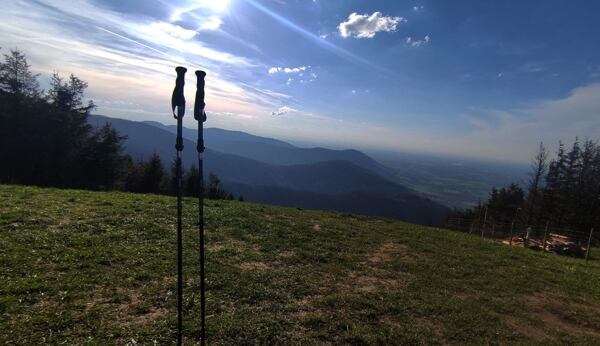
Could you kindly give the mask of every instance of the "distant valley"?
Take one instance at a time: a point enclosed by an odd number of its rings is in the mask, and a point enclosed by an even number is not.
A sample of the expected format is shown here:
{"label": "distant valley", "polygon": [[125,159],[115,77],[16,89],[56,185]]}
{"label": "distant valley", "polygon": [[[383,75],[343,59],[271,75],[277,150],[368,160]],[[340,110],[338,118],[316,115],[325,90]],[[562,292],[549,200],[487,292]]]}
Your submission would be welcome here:
{"label": "distant valley", "polygon": [[[443,221],[449,209],[441,204],[428,199],[419,193],[392,181],[394,172],[363,153],[355,150],[340,151],[321,148],[299,148],[284,142],[239,132],[216,129],[205,129],[205,140],[207,148],[205,156],[205,172],[213,172],[223,180],[225,187],[236,195],[242,195],[248,201],[314,209],[338,210],[344,212],[385,216],[422,224],[437,224]],[[145,123],[94,115],[89,120],[92,125],[99,126],[109,122],[123,135],[127,136],[125,151],[135,159],[146,158],[155,152],[162,158],[164,165],[168,167],[174,156],[174,135],[171,128],[157,123]],[[184,142],[183,161],[188,166],[197,163],[195,131],[186,128]]]}
{"label": "distant valley", "polygon": [[[525,179],[526,165],[500,163],[412,154],[374,152],[369,155],[357,150],[335,150],[324,148],[302,148],[280,140],[252,135],[247,133],[208,127],[205,131],[206,156],[205,171],[217,174],[234,194],[244,196],[247,200],[262,203],[317,209],[325,209],[384,216],[425,224],[434,224],[442,220],[449,208],[467,208],[486,198],[492,186],[502,186],[514,181],[521,182]],[[155,151],[162,159],[166,168],[174,158],[174,142],[175,126],[152,122],[136,122],[122,119],[93,115],[89,121],[96,126],[109,122],[122,134],[127,136],[125,151],[135,159],[147,158]],[[197,164],[196,141],[197,134],[196,130],[184,128],[184,165]]]}
{"label": "distant valley", "polygon": [[471,207],[481,201],[487,200],[489,193],[493,187],[502,187],[514,182],[521,185],[526,182],[529,165],[523,164],[491,161],[454,157],[443,157],[425,154],[377,152],[368,152],[374,158],[393,171],[394,181],[415,190],[436,201],[453,208],[463,209]]}

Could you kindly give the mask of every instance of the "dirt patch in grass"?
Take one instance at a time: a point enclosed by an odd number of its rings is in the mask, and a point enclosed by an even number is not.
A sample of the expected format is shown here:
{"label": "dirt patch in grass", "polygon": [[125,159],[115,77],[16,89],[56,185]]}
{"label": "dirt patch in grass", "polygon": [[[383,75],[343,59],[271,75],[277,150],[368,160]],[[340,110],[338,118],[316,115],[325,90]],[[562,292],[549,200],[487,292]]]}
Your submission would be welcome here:
{"label": "dirt patch in grass", "polygon": [[354,271],[349,272],[345,278],[338,283],[338,288],[345,292],[351,292],[359,294],[374,294],[379,293],[384,294],[404,289],[413,278],[412,274],[405,272],[386,268],[386,263],[390,262],[394,259],[399,257],[408,257],[408,247],[394,242],[387,242],[376,249],[360,267],[364,269],[360,272]]}
{"label": "dirt patch in grass", "polygon": [[291,251],[284,251],[279,253],[278,256],[282,258],[290,258],[295,256],[296,254],[295,252],[290,250]]}
{"label": "dirt patch in grass", "polygon": [[505,317],[505,322],[510,329],[518,333],[526,336],[534,340],[541,340],[545,339],[549,336],[547,332],[541,327],[535,326],[529,322],[512,316]]}
{"label": "dirt patch in grass", "polygon": [[215,244],[208,245],[207,248],[208,252],[219,252],[225,249],[226,247],[227,246],[223,243],[213,243]]}
{"label": "dirt patch in grass", "polygon": [[600,324],[595,324],[585,323],[581,321],[600,321],[600,305],[596,304],[584,304],[575,302],[571,299],[549,294],[539,292],[528,296],[525,299],[526,310],[531,320],[540,322],[539,326],[533,325],[528,321],[515,318],[509,318],[506,323],[520,333],[525,335],[535,340],[541,340],[549,337],[552,332],[556,331],[572,335],[587,336],[600,338]]}
{"label": "dirt patch in grass", "polygon": [[414,259],[410,256],[410,252],[407,246],[393,242],[387,242],[378,248],[368,259],[370,263],[374,264],[388,262],[395,258],[400,258],[407,261],[414,261]]}
{"label": "dirt patch in grass", "polygon": [[128,326],[130,325],[135,326],[139,326],[152,324],[167,314],[167,310],[159,308],[150,308],[148,311],[143,313],[144,314],[133,315],[128,318],[123,325]]}
{"label": "dirt patch in grass", "polygon": [[[358,293],[387,293],[396,291],[406,287],[411,278],[411,274],[399,272],[394,273],[393,277],[388,277],[385,272],[378,271],[371,273],[373,275],[365,275],[354,272],[349,273],[347,279],[339,285],[343,290],[354,291]],[[377,274],[381,274],[378,276],[374,276]]]}
{"label": "dirt patch in grass", "polygon": [[309,318],[320,317],[322,317],[324,314],[322,310],[313,308],[309,306],[305,306],[300,308],[296,311],[291,313],[290,316],[295,319],[298,320],[303,321]]}
{"label": "dirt patch in grass", "polygon": [[229,239],[226,241],[212,242],[207,245],[207,249],[209,252],[216,253],[222,251],[229,250],[238,252],[241,251],[247,251],[260,252],[260,247],[256,244],[247,242],[235,239]]}
{"label": "dirt patch in grass", "polygon": [[321,228],[320,224],[317,224],[317,223],[313,225],[312,228],[315,231],[320,231],[321,229]]}
{"label": "dirt patch in grass", "polygon": [[69,216],[65,215],[60,218],[57,223],[54,223],[48,226],[48,231],[51,232],[55,232],[60,231],[63,227],[72,223],[73,222]]}
{"label": "dirt patch in grass", "polygon": [[386,315],[382,316],[378,319],[378,323],[384,326],[388,326],[392,328],[397,328],[401,329],[407,326],[405,324],[411,324],[415,326],[420,330],[427,331],[433,336],[435,336],[436,344],[447,345],[451,344],[445,339],[443,331],[443,325],[438,322],[433,321],[427,318],[421,316],[419,317],[412,317],[407,321],[403,322],[393,318],[393,316]]}
{"label": "dirt patch in grass", "polygon": [[269,269],[269,266],[266,264],[262,262],[247,262],[240,264],[240,266],[239,267],[244,270],[265,270]]}
{"label": "dirt patch in grass", "polygon": [[456,298],[463,301],[473,297],[468,293],[463,291],[457,290],[455,290],[451,292],[451,295]]}
{"label": "dirt patch in grass", "polygon": [[[119,326],[140,326],[152,324],[167,315],[168,311],[164,307],[151,306],[145,301],[141,293],[134,289],[128,289],[118,288],[114,290],[104,288],[100,288],[92,293],[85,304],[84,313],[89,313],[95,310],[100,310],[107,318],[107,322],[112,325]],[[164,282],[169,281],[172,277],[165,277]]]}
{"label": "dirt patch in grass", "polygon": [[290,308],[293,311],[288,315],[294,320],[300,321],[302,322],[308,319],[318,317],[323,317],[325,314],[323,310],[319,308],[315,307],[314,302],[323,296],[307,296],[300,299],[294,301]]}

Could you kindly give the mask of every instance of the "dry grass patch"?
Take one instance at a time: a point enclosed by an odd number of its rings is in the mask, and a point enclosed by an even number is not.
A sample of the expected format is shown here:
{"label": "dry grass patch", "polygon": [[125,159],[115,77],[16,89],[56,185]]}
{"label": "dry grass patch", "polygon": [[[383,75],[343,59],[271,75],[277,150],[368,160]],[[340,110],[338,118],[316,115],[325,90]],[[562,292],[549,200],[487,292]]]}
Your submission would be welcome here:
{"label": "dry grass patch", "polygon": [[246,242],[235,239],[228,239],[227,241],[213,242],[207,244],[207,250],[210,252],[215,253],[227,250],[230,250],[238,252],[241,251],[251,251],[256,253],[260,252],[260,248],[257,244],[253,243]]}
{"label": "dry grass patch", "polygon": [[270,268],[268,265],[263,262],[244,262],[246,263],[242,263],[238,266],[243,270],[266,270]]}
{"label": "dry grass patch", "polygon": [[[525,299],[526,310],[528,313],[529,320],[520,319],[513,317],[507,318],[507,324],[516,331],[535,340],[542,340],[550,336],[557,331],[571,335],[588,336],[596,338],[600,338],[600,324],[595,325],[582,322],[582,320],[600,321],[600,305],[596,304],[585,304],[574,302],[573,299],[569,299],[555,295],[538,292],[528,296]],[[531,321],[540,321],[534,324]]]}
{"label": "dry grass patch", "polygon": [[293,251],[289,250],[290,251],[284,251],[279,253],[278,256],[278,257],[285,258],[290,258],[295,256],[297,254]]}
{"label": "dry grass patch", "polygon": [[362,293],[387,293],[396,291],[405,288],[412,277],[412,275],[407,273],[399,272],[394,273],[392,278],[388,273],[378,271],[371,274],[380,274],[380,276],[366,275],[354,272],[350,272],[344,282],[340,283],[339,286],[343,291]]}
{"label": "dry grass patch", "polygon": [[369,262],[374,264],[388,262],[395,258],[400,258],[405,261],[413,262],[414,259],[407,246],[393,242],[387,242],[377,249],[369,258]]}

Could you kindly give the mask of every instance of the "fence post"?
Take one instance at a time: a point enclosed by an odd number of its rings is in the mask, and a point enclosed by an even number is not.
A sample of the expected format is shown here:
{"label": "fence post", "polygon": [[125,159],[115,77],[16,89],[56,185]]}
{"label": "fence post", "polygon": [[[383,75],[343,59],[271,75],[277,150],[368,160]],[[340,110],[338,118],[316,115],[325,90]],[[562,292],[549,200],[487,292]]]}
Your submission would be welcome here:
{"label": "fence post", "polygon": [[487,204],[486,206],[484,215],[483,226],[481,230],[481,237],[483,238],[484,236],[485,228],[487,220],[487,216],[488,210]]}
{"label": "fence post", "polygon": [[512,222],[511,223],[510,232],[510,236],[509,245],[512,246],[513,240],[513,235],[515,219],[513,218]]}
{"label": "fence post", "polygon": [[591,250],[591,245],[592,237],[594,229],[593,226],[590,230],[590,234],[589,236],[588,243],[586,251],[586,264],[587,264]]}
{"label": "fence post", "polygon": [[532,229],[531,226],[528,226],[526,230],[526,234],[523,244],[524,249],[529,247],[529,241],[531,234]]}
{"label": "fence post", "polygon": [[545,252],[546,250],[546,244],[547,236],[548,232],[549,222],[547,222],[544,233],[543,241],[542,246],[542,252]]}

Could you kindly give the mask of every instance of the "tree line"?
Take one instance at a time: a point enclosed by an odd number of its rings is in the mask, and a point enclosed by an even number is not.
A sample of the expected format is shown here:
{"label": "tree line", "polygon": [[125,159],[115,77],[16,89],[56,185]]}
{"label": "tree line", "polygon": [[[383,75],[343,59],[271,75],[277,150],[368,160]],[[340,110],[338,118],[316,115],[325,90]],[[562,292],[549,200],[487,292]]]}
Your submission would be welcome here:
{"label": "tree line", "polygon": [[[11,50],[0,64],[0,183],[33,185],[64,188],[77,188],[97,190],[118,190],[145,193],[176,194],[175,165],[166,170],[159,156],[154,154],[145,160],[134,160],[131,156],[124,154],[124,142],[127,138],[121,135],[109,123],[97,128],[88,123],[88,116],[96,107],[92,100],[86,99],[85,94],[88,84],[72,74],[66,79],[55,73],[51,77],[48,90],[42,90],[38,81],[39,75],[33,73],[25,55],[18,50]],[[212,199],[234,199],[233,195],[225,190],[218,176],[210,174],[205,187],[206,197]],[[195,165],[183,174],[183,195],[196,196],[199,190],[199,172]]]}
{"label": "tree line", "polygon": [[600,231],[600,156],[600,146],[595,141],[588,139],[582,141],[577,137],[572,144],[568,147],[560,140],[556,154],[551,158],[543,143],[540,144],[536,154],[532,160],[527,182],[522,186],[514,182],[508,186],[492,190],[487,201],[473,208],[462,211],[455,211],[451,217],[480,218],[487,212],[487,219],[492,222],[507,223],[514,221],[531,226],[548,224],[554,228],[563,228],[587,233],[593,227]]}

